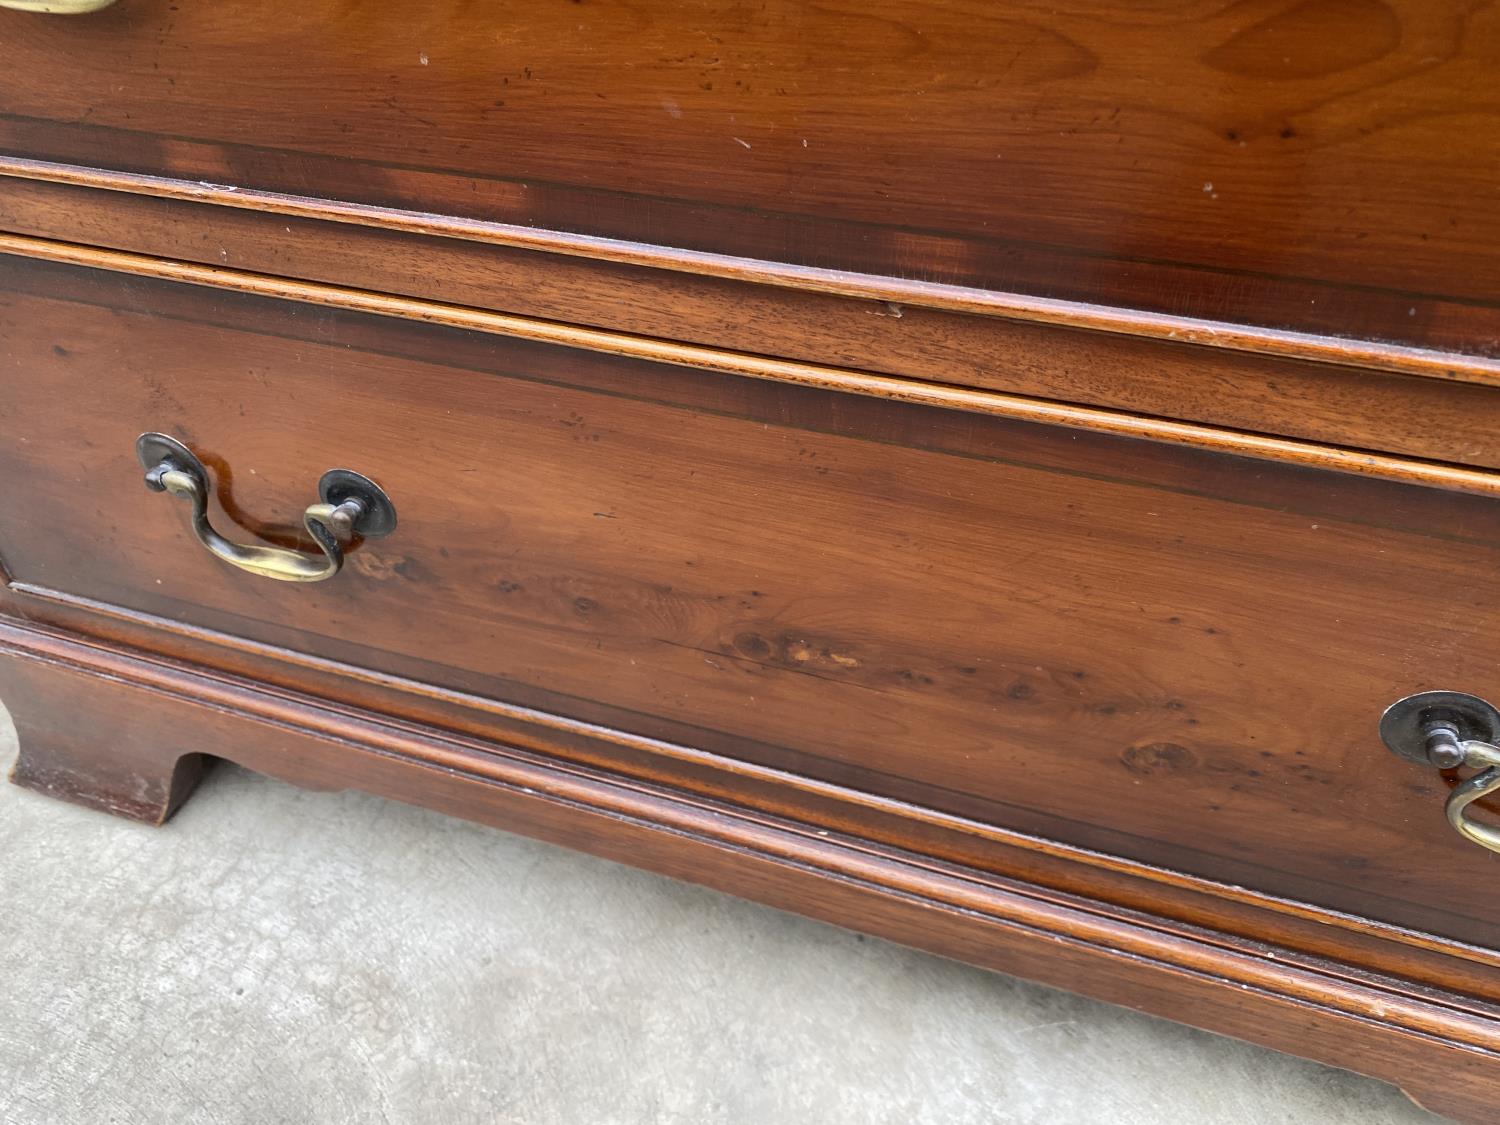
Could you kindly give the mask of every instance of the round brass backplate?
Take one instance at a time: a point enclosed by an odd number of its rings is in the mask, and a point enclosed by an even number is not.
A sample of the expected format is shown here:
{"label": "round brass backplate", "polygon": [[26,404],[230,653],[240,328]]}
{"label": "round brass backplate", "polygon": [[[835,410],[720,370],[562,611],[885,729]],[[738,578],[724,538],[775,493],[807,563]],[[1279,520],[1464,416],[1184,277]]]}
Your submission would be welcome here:
{"label": "round brass backplate", "polygon": [[336,506],[350,499],[358,499],[364,503],[364,512],[354,525],[355,532],[363,538],[372,539],[388,535],[396,529],[397,521],[394,506],[384,491],[367,477],[347,469],[330,469],[320,479],[318,489],[322,501]]}
{"label": "round brass backplate", "polygon": [[1493,744],[1500,740],[1500,711],[1481,698],[1466,693],[1438,690],[1410,695],[1390,705],[1381,717],[1379,730],[1382,739],[1388,748],[1401,757],[1423,765],[1431,765],[1427,752],[1427,727],[1434,723],[1446,723],[1456,731],[1459,741],[1480,741]]}
{"label": "round brass backplate", "polygon": [[169,462],[177,469],[193,474],[206,483],[209,479],[208,471],[200,459],[189,449],[179,441],[165,434],[154,432],[141,434],[136,443],[136,453],[142,468],[149,472],[165,462]]}

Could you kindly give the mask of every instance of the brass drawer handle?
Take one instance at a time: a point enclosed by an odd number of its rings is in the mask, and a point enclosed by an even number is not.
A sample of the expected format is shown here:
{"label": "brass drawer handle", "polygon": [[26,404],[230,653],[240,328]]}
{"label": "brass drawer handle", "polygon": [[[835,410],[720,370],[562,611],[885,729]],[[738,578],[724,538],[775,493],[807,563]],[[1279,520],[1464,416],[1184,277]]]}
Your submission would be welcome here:
{"label": "brass drawer handle", "polygon": [[1388,748],[1405,759],[1445,770],[1465,766],[1481,770],[1453,788],[1444,806],[1448,822],[1466,839],[1492,851],[1500,852],[1500,828],[1471,819],[1465,811],[1471,804],[1492,793],[1500,792],[1500,711],[1482,699],[1462,692],[1432,691],[1411,695],[1391,705],[1381,718],[1380,733]]}
{"label": "brass drawer handle", "polygon": [[344,560],[344,542],[354,537],[370,539],[388,535],[396,526],[395,510],[383,490],[365,477],[344,469],[329,470],[318,482],[320,501],[304,510],[304,527],[323,553],[315,557],[291,550],[234,543],[210,526],[207,509],[211,478],[201,460],[179,441],[164,434],[152,432],[141,435],[136,444],[137,456],[146,472],[146,487],[188,500],[192,505],[191,528],[198,541],[219,559],[245,571],[281,581],[314,582],[330,579],[341,570]]}
{"label": "brass drawer handle", "polygon": [[0,8],[49,14],[70,15],[84,14],[100,10],[112,5],[116,0],[0,0]]}

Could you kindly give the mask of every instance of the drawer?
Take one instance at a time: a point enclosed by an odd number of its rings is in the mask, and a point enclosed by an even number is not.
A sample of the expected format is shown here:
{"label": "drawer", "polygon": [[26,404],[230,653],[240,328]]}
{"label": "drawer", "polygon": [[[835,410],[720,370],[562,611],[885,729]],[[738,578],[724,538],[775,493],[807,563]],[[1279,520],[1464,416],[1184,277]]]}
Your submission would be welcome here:
{"label": "drawer", "polygon": [[[42,621],[62,603],[126,613],[169,632],[187,629],[533,708],[905,803],[1480,944],[1492,937],[1497,908],[1471,890],[1475,852],[1442,822],[1443,781],[1384,750],[1375,725],[1388,702],[1427,687],[1493,693],[1500,508],[1495,498],[1203,449],[673,365],[576,347],[47,263],[5,259],[0,317],[0,552],[18,607]],[[212,522],[234,537],[311,550],[299,520],[324,469],[344,466],[377,480],[397,507],[398,529],[351,552],[343,574],[320,584],[279,583],[227,568],[192,541],[181,502],[145,490],[133,446],[143,430],[174,434],[204,459],[215,481]]]}
{"label": "drawer", "polygon": [[256,192],[311,197],[381,208],[487,223],[985,289],[1035,293],[1228,320],[1421,343],[1437,335],[1492,353],[1498,328],[1500,210],[1491,201],[1500,160],[1484,77],[1500,63],[1500,12],[1424,2],[1296,4],[1258,14],[1231,3],[1138,6],[1095,0],[1061,6],[1021,0],[887,0],[879,5],[778,0],[743,6],[684,0],[648,4],[427,2],[420,10],[319,0],[263,0],[236,6],[124,0],[75,19],[0,10],[7,65],[0,79],[0,150],[16,159],[103,168],[176,181],[133,186],[150,191],[219,185],[218,202],[280,207]]}

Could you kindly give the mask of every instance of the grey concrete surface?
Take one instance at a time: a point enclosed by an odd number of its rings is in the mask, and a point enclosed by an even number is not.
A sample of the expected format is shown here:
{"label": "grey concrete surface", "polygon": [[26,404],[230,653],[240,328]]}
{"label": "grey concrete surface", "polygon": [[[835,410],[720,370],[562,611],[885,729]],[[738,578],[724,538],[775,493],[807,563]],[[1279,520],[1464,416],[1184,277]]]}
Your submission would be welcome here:
{"label": "grey concrete surface", "polygon": [[[167,829],[149,829],[0,785],[0,941],[7,976],[0,998],[0,1119],[9,1125],[186,1125],[190,1123],[523,1123],[527,1125],[963,1123],[1300,1123],[1378,1125],[1437,1121],[1380,1083],[886,944],[602,861],[358,794],[309,794],[233,768],[219,769]],[[0,711],[0,758],[8,770],[15,736]]]}

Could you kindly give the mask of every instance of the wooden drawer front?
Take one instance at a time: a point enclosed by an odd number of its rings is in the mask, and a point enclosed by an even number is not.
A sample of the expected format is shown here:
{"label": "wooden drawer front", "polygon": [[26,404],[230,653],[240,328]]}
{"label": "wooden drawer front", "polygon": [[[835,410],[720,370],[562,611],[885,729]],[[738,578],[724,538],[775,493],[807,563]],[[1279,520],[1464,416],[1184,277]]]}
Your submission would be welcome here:
{"label": "wooden drawer front", "polygon": [[0,179],[0,231],[0,252],[40,254],[39,238],[62,260],[98,261],[97,247],[135,254],[134,269],[157,269],[176,280],[196,266],[298,279],[671,341],[1064,402],[1428,460],[1500,470],[1500,363],[1477,357],[1329,341],[1262,342],[1262,351],[1204,344],[1211,331],[1188,340],[873,300],[443,237],[379,230],[260,211],[36,181]]}
{"label": "wooden drawer front", "polygon": [[[1001,825],[1471,940],[1486,940],[1500,911],[1470,890],[1477,854],[1442,823],[1440,779],[1392,757],[1374,735],[1383,706],[1427,686],[1494,693],[1499,506],[1491,499],[967,413],[697,371],[558,346],[9,258],[0,315],[0,554],[26,612],[46,617],[50,590],[491,697],[526,704]],[[395,536],[364,545],[334,581],[305,587],[252,578],[209,558],[188,538],[182,504],[144,489],[132,445],[142,430],[165,430],[193,446],[218,477],[217,521],[289,543],[321,471],[339,465],[369,474],[390,492],[402,520]]]}
{"label": "wooden drawer front", "polygon": [[1021,0],[885,0],[880,4],[786,0],[742,6],[695,0],[634,4],[565,2],[351,6],[331,0],[261,0],[237,5],[121,0],[108,10],[72,20],[0,10],[0,152],[226,185],[234,192],[260,189],[822,267],[1110,302],[1170,312],[1422,342],[1430,330],[1492,350],[1497,336],[1500,218],[1491,190],[1500,169],[1493,114],[1500,20],[1496,7],[1417,0],[1140,5],[1104,0],[1059,5]]}

